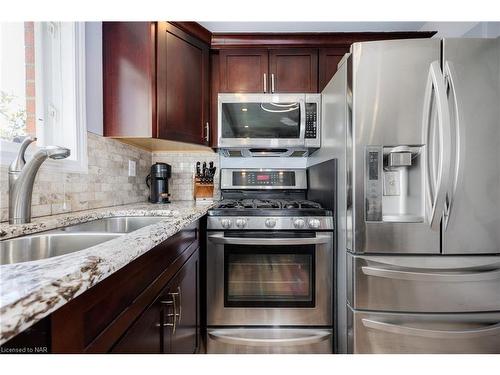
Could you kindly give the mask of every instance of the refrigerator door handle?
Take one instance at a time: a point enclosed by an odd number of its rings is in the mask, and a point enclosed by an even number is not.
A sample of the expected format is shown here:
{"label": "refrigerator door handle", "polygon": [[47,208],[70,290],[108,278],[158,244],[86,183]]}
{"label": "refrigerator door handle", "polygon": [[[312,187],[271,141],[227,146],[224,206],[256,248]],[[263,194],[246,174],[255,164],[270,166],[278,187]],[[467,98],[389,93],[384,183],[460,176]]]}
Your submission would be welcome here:
{"label": "refrigerator door handle", "polygon": [[440,338],[448,338],[462,339],[487,336],[500,334],[500,323],[496,323],[487,325],[483,328],[460,330],[436,330],[417,328],[396,324],[389,323],[368,319],[362,319],[362,322],[365,327],[381,331],[402,335],[407,335],[431,338],[439,339]]}
{"label": "refrigerator door handle", "polygon": [[454,196],[458,182],[460,167],[460,149],[461,151],[460,142],[461,141],[460,134],[460,120],[462,116],[460,114],[461,108],[459,104],[458,96],[457,92],[456,75],[453,64],[452,62],[446,61],[444,65],[444,75],[446,82],[448,88],[449,86],[449,95],[451,102],[450,104],[454,115],[452,122],[450,118],[451,129],[453,133],[454,153],[452,150],[452,161],[453,175],[450,179],[443,222],[445,231],[449,221],[449,216],[451,212],[453,204]]}
{"label": "refrigerator door handle", "polygon": [[[449,184],[451,157],[451,134],[449,110],[443,75],[438,61],[434,61],[430,65],[425,95],[423,119],[424,138],[426,145],[428,162],[427,181],[427,194],[431,204],[430,214],[428,221],[431,228],[436,231],[440,230],[441,219],[444,212],[446,200],[446,195]],[[429,164],[430,152],[429,141],[431,137],[430,133],[431,111],[433,99],[435,99],[439,130],[438,134],[439,150],[438,164],[439,166],[437,177],[435,194],[429,198],[431,191],[429,172]]]}
{"label": "refrigerator door handle", "polygon": [[362,272],[366,275],[394,279],[411,281],[434,282],[473,282],[495,280],[500,280],[500,268],[481,271],[480,270],[470,271],[463,271],[462,273],[453,272],[448,273],[440,272],[434,272],[431,270],[425,270],[428,272],[421,272],[397,270],[374,267],[362,266]]}

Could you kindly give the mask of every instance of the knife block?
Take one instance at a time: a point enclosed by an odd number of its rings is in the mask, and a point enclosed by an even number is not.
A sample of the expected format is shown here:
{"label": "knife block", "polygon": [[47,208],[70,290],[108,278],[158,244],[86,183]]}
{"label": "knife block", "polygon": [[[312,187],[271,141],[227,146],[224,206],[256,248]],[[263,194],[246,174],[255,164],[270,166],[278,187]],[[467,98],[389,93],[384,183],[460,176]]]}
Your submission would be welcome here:
{"label": "knife block", "polygon": [[211,183],[202,182],[201,179],[195,177],[194,180],[194,199],[198,201],[202,200],[213,200],[214,190],[214,185],[215,184]]}

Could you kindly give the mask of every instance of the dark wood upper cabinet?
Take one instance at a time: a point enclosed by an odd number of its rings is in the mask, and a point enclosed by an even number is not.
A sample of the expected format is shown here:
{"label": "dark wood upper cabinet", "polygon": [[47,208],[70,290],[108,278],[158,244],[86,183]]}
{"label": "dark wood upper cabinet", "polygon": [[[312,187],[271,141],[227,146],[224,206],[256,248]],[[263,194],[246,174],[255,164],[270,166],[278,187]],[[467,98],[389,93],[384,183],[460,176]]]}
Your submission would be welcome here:
{"label": "dark wood upper cabinet", "polygon": [[218,94],[220,91],[220,75],[219,62],[220,64],[219,54],[211,53],[210,58],[210,67],[211,71],[210,78],[210,116],[211,120],[210,123],[209,136],[210,134],[209,142],[209,146],[216,148],[217,146],[217,121],[218,117],[217,112]]}
{"label": "dark wood upper cabinet", "polygon": [[235,49],[221,50],[219,56],[219,92],[254,93],[268,93],[275,92],[279,93],[302,92],[317,92],[318,84],[318,54],[317,49],[298,48],[290,49],[279,49],[273,50],[249,48],[245,49]]}
{"label": "dark wood upper cabinet", "polygon": [[201,144],[206,144],[206,124],[209,120],[209,46],[168,23],[158,23],[157,87],[158,105],[158,138]]}
{"label": "dark wood upper cabinet", "polygon": [[209,76],[209,45],[168,22],[103,22],[104,128],[104,136],[130,138],[155,138],[199,144],[207,144],[207,125],[209,121],[210,99]]}
{"label": "dark wood upper cabinet", "polygon": [[248,49],[240,50],[221,50],[219,63],[220,79],[220,85],[219,92],[229,92],[252,93],[266,92],[269,88],[267,83],[268,77],[268,51],[264,49]]}
{"label": "dark wood upper cabinet", "polygon": [[325,87],[334,75],[336,73],[338,64],[345,54],[345,53],[349,52],[349,47],[343,48],[323,48],[319,50],[319,92],[321,92]]}
{"label": "dark wood upper cabinet", "polygon": [[277,49],[269,51],[269,68],[271,91],[281,93],[316,93],[318,89],[318,49],[296,48],[293,49]]}
{"label": "dark wood upper cabinet", "polygon": [[156,137],[156,97],[155,44],[156,24],[149,22],[104,22],[102,30],[103,36],[103,97],[104,119],[104,135],[116,137]]}

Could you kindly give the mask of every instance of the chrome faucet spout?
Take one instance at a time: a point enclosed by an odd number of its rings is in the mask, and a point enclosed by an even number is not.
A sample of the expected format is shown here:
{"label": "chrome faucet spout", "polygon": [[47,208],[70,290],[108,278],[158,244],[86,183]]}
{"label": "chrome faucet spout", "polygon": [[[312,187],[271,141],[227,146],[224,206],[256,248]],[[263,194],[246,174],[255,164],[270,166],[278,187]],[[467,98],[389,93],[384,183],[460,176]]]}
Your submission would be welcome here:
{"label": "chrome faucet spout", "polygon": [[20,148],[16,157],[10,165],[9,168],[9,175],[16,172],[20,172],[26,163],[25,158],[25,153],[27,148],[31,143],[36,141],[37,139],[36,137],[28,136],[26,137],[25,137],[21,143]]}
{"label": "chrome faucet spout", "polygon": [[37,138],[28,138],[23,141],[18,155],[9,168],[9,224],[18,224],[29,223],[31,220],[31,204],[34,181],[37,173],[43,162],[48,158],[54,159],[54,160],[67,158],[70,154],[70,149],[57,146],[48,146],[37,151],[29,162],[25,163],[25,151],[29,144]]}

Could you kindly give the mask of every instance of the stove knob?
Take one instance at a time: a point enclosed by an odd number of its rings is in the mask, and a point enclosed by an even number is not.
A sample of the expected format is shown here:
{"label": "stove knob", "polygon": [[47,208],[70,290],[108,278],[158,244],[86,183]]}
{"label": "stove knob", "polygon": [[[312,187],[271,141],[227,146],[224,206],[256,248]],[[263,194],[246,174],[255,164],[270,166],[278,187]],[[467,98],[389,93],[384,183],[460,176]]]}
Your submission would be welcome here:
{"label": "stove knob", "polygon": [[302,229],[305,225],[305,221],[302,219],[295,219],[293,222],[293,226],[298,229]]}
{"label": "stove knob", "polygon": [[238,218],[240,219],[236,219],[235,226],[241,229],[242,229],[246,226],[247,222],[247,220],[242,218]]}
{"label": "stove knob", "polygon": [[308,222],[309,227],[313,229],[319,229],[321,225],[321,223],[319,219],[318,219],[312,218],[314,219],[310,219]]}
{"label": "stove knob", "polygon": [[268,228],[274,228],[276,225],[276,220],[271,218],[269,218],[265,220],[265,226]]}
{"label": "stove knob", "polygon": [[232,221],[229,219],[221,219],[220,222],[221,226],[225,229],[229,229],[232,225]]}

